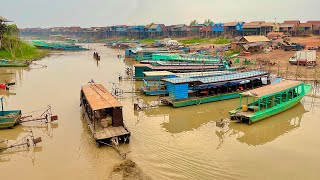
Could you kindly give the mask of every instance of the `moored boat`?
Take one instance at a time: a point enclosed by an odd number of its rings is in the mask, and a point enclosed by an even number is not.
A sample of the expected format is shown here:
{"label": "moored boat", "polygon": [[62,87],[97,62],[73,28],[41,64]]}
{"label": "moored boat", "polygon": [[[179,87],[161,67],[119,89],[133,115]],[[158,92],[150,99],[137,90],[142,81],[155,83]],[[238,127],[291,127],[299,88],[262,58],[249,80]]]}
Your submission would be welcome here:
{"label": "moored boat", "polygon": [[0,129],[12,128],[15,125],[19,123],[19,120],[21,116],[21,110],[14,110],[4,111],[3,104],[3,100],[4,96],[0,97],[1,104],[1,108],[2,108],[0,112]]}
{"label": "moored boat", "polygon": [[[174,107],[181,107],[217,101],[225,100],[227,99],[238,98],[243,90],[254,89],[266,85],[271,82],[270,74],[268,72],[260,71],[251,71],[247,72],[244,72],[232,74],[228,74],[219,76],[205,77],[201,77],[193,78],[189,77],[165,79],[163,81],[167,82],[169,93],[169,97],[162,97],[161,100],[162,104],[168,105],[172,105]],[[274,83],[278,82],[281,78],[274,78]]]}
{"label": "moored boat", "polygon": [[148,72],[144,72],[143,85],[141,88],[141,92],[147,95],[168,95],[169,91],[167,87],[167,83],[162,80],[168,78],[186,77],[195,78],[200,77],[204,77],[219,76],[227,74],[232,74],[236,72],[226,71],[216,71],[200,72],[180,73],[174,73],[167,71],[146,71]]}
{"label": "moored boat", "polygon": [[90,50],[87,48],[85,48],[80,45],[71,44],[65,43],[56,43],[58,42],[53,43],[49,43],[42,41],[33,41],[33,45],[38,48],[41,49],[59,50],[73,51],[77,51]]}
{"label": "moored boat", "polygon": [[100,84],[90,83],[90,84],[82,86],[80,95],[81,107],[85,119],[88,125],[90,131],[93,137],[98,145],[103,144],[109,144],[119,142],[129,142],[130,132],[125,126],[123,121],[122,106],[119,101],[115,98]]}
{"label": "moored boat", "polygon": [[236,108],[236,109],[229,112],[231,119],[236,121],[243,122],[250,124],[264,119],[287,110],[293,107],[298,104],[301,100],[311,89],[311,85],[298,81],[284,80],[279,83],[259,88],[242,93],[240,97],[240,107]]}
{"label": "moored boat", "polygon": [[0,60],[0,67],[28,67],[31,63],[31,61],[25,60]]}
{"label": "moored boat", "polygon": [[154,66],[150,64],[137,64],[135,65],[134,66],[134,78],[137,80],[142,80],[144,77],[144,72],[151,71],[167,71],[175,73],[197,72],[212,71],[222,71],[226,70],[226,66],[221,64],[222,65],[216,64],[218,65],[204,66],[180,66],[179,65],[173,66]]}

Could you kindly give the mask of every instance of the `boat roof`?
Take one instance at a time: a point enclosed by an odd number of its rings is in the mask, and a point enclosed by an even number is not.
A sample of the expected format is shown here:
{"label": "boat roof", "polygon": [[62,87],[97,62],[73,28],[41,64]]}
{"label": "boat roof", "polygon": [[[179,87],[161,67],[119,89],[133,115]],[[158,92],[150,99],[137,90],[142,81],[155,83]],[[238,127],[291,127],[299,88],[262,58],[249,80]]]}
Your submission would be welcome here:
{"label": "boat roof", "polygon": [[292,88],[299,85],[303,83],[304,82],[299,81],[287,80],[282,80],[281,82],[274,84],[266,86],[252,90],[242,93],[240,93],[244,96],[261,97],[271,94],[272,94],[283,91],[287,89]]}
{"label": "boat roof", "polygon": [[204,72],[197,72],[181,73],[175,73],[175,75],[177,75],[179,77],[188,77],[192,76],[190,77],[199,76],[207,76],[216,75],[231,74],[235,72],[229,71],[206,71]]}
{"label": "boat roof", "polygon": [[89,104],[93,111],[103,109],[115,107],[122,107],[122,106],[118,100],[114,97],[106,90],[102,84],[90,84],[82,86],[82,90]]}
{"label": "boat roof", "polygon": [[144,76],[161,76],[176,75],[174,73],[167,71],[148,71],[146,72],[142,72],[146,75]]}
{"label": "boat roof", "polygon": [[242,79],[252,78],[254,77],[267,75],[269,74],[268,72],[258,71],[251,71],[247,72],[244,72],[232,74],[228,74],[220,76],[204,77],[197,77],[195,78],[189,77],[169,78],[164,79],[163,81],[169,82],[175,84],[189,83],[194,82],[198,82],[203,84],[214,83],[229,81],[232,81]]}
{"label": "boat roof", "polygon": [[134,67],[147,67],[154,70],[185,70],[183,69],[191,70],[208,69],[216,68],[220,67],[218,65],[212,66],[178,66],[180,65],[172,66],[155,66],[148,64],[136,64],[138,65],[134,65]]}

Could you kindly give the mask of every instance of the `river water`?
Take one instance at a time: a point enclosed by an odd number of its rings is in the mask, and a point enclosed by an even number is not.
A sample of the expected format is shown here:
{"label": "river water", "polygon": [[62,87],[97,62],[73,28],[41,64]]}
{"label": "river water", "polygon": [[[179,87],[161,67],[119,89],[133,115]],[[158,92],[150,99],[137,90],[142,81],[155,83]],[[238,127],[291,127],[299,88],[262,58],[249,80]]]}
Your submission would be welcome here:
{"label": "river water", "polygon": [[122,161],[115,150],[109,147],[97,147],[90,135],[86,124],[81,119],[79,96],[81,85],[93,79],[97,82],[102,83],[111,92],[113,82],[125,92],[121,101],[124,106],[124,118],[128,127],[132,133],[130,144],[120,146],[123,152],[129,152],[128,156],[137,163],[146,175],[155,179],[319,179],[320,145],[320,130],[320,99],[306,97],[295,107],[285,112],[250,126],[243,124],[231,123],[224,128],[216,127],[215,121],[228,117],[228,111],[235,108],[238,104],[238,99],[175,109],[170,107],[151,108],[143,111],[134,111],[132,102],[138,97],[146,103],[157,101],[158,97],[145,97],[139,94],[128,93],[140,86],[142,82],[123,81],[119,83],[118,78],[119,74],[124,75],[125,70],[132,63],[116,58],[123,51],[109,49],[98,44],[89,45],[101,54],[101,60],[98,65],[92,58],[93,51],[83,52],[57,53],[36,63],[48,66],[29,69],[21,68],[0,68],[0,81],[8,80],[17,82],[17,85],[11,88],[10,93],[5,93],[5,109],[20,109],[26,114],[33,111],[38,115],[49,103],[53,108],[53,112],[59,116],[59,120],[50,124],[32,123],[17,126],[12,129],[0,130],[0,139],[7,139],[12,141],[25,137],[31,129],[36,137],[41,135],[43,142],[34,148],[23,148],[10,150],[0,153],[0,161],[1,179],[21,179],[25,178],[37,180],[50,179],[109,179],[113,165]]}

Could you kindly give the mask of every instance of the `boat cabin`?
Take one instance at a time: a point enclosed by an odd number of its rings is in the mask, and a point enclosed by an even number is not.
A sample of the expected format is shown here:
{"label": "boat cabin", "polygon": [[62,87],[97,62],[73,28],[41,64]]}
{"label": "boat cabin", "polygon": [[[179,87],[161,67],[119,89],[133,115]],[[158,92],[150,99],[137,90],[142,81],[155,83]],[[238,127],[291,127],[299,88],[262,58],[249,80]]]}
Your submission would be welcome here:
{"label": "boat cabin", "polygon": [[240,122],[244,122],[250,124],[257,121],[261,120],[291,108],[297,104],[310,89],[312,85],[307,85],[299,81],[283,80],[281,82],[263,87],[252,90],[245,92],[240,95],[240,107],[234,110],[229,112],[232,120],[236,120]]}
{"label": "boat cabin", "polygon": [[141,90],[144,94],[149,95],[155,95],[168,94],[168,89],[167,91],[166,83],[161,79],[168,78],[172,78],[177,77],[174,73],[167,71],[152,71],[148,72],[144,72],[143,85],[141,88]]}
{"label": "boat cabin", "polygon": [[128,130],[125,126],[123,122],[122,106],[118,100],[114,97],[105,89],[103,85],[91,83],[87,85],[82,86],[80,95],[81,99],[81,106],[86,120],[89,126],[89,128],[95,140],[99,143],[110,143],[110,140],[114,138],[118,139],[120,141],[128,141],[130,134]]}

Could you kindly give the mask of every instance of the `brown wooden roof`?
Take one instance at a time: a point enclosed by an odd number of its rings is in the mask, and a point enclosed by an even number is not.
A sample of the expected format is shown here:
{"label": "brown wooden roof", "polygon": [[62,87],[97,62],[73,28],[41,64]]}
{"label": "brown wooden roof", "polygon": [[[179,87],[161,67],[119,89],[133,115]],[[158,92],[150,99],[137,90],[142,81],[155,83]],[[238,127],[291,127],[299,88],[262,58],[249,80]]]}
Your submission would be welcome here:
{"label": "brown wooden roof", "polygon": [[243,93],[241,94],[245,96],[262,97],[271,94],[272,94],[283,91],[287,89],[292,88],[303,83],[304,82],[288,80],[284,80],[278,83],[266,86],[252,90]]}
{"label": "brown wooden roof", "polygon": [[89,104],[93,111],[103,109],[115,107],[122,107],[122,106],[118,100],[114,97],[106,90],[102,84],[90,84],[82,86],[82,90]]}

